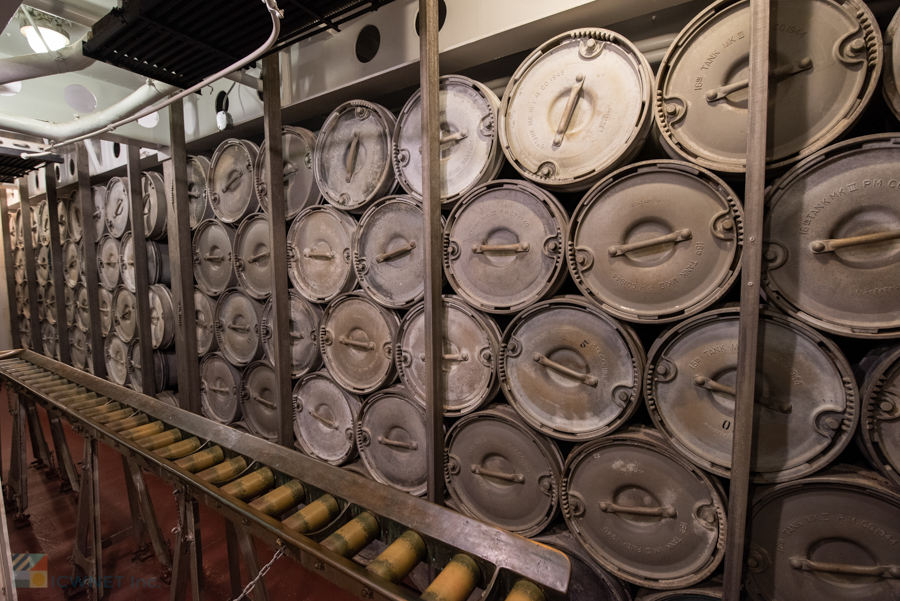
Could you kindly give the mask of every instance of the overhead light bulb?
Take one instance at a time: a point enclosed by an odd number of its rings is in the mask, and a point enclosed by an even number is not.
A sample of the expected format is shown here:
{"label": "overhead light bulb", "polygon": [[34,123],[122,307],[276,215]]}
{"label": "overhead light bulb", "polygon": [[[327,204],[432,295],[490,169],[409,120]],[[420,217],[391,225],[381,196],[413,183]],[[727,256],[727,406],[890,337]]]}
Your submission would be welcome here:
{"label": "overhead light bulb", "polygon": [[[68,33],[58,25],[52,24],[42,20],[38,20],[36,25],[40,31],[40,35],[30,23],[24,23],[21,27],[20,32],[25,36],[30,46],[35,52],[40,53],[58,50],[66,46],[71,42]],[[49,44],[49,50],[42,41],[41,36],[48,46]]]}

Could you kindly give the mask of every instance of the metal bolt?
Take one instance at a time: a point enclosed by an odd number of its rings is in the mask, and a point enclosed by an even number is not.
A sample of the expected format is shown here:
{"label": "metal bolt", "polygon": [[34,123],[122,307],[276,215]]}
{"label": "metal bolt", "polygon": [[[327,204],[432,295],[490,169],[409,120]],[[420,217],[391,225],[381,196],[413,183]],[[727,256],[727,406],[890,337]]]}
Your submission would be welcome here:
{"label": "metal bolt", "polygon": [[734,223],[733,221],[729,219],[722,222],[722,228],[727,231],[731,231],[734,227]]}
{"label": "metal bolt", "polygon": [[862,39],[856,39],[850,44],[850,48],[851,52],[855,54],[861,52],[866,46],[866,42]]}
{"label": "metal bolt", "polygon": [[834,417],[826,419],[825,424],[827,428],[832,429],[832,430],[837,429],[840,424],[839,420],[835,419],[837,418],[832,418]]}
{"label": "metal bolt", "polygon": [[754,283],[752,281],[747,283],[748,287],[753,287],[754,285]]}
{"label": "metal bolt", "polygon": [[889,401],[882,401],[879,405],[880,409],[885,412],[889,412],[893,410],[894,408],[894,404]]}
{"label": "metal bolt", "polygon": [[676,114],[678,109],[677,105],[673,104],[668,104],[665,109],[667,114],[671,116],[675,115]]}
{"label": "metal bolt", "polygon": [[748,567],[755,569],[759,566],[759,563],[757,558],[751,555],[752,556],[748,557],[747,562]]}
{"label": "metal bolt", "polygon": [[586,42],[586,46],[588,50],[593,51],[596,47],[597,45],[596,40],[592,39],[590,39]]}
{"label": "metal bolt", "polygon": [[373,597],[373,592],[371,588],[365,587],[364,587],[361,592],[361,596],[362,598],[369,599]]}
{"label": "metal bolt", "polygon": [[776,260],[777,256],[777,253],[773,250],[767,250],[764,254],[764,258],[768,261],[772,261]]}
{"label": "metal bolt", "polygon": [[317,560],[316,560],[314,565],[315,569],[319,570],[323,570],[324,569],[324,565],[321,561]]}
{"label": "metal bolt", "polygon": [[668,374],[669,370],[669,368],[664,364],[660,364],[657,368],[657,373],[664,376]]}
{"label": "metal bolt", "polygon": [[618,400],[623,401],[627,401],[630,397],[629,393],[628,392],[624,390],[620,390],[617,394],[617,396]]}
{"label": "metal bolt", "polygon": [[550,251],[554,251],[558,249],[557,248],[558,246],[556,241],[552,241],[548,243],[548,248]]}

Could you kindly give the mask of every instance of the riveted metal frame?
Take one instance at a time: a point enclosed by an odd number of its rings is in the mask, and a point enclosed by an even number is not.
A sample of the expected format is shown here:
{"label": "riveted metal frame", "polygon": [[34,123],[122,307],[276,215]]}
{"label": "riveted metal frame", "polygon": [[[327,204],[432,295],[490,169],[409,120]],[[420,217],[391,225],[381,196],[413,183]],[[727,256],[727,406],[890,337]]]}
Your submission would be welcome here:
{"label": "riveted metal frame", "polygon": [[[38,352],[43,352],[43,348],[39,315],[38,310],[36,271],[36,261],[30,214],[30,200],[28,194],[28,186],[26,178],[18,178],[20,205],[22,215],[23,231],[20,235],[24,238],[24,247],[26,271],[26,279],[29,296],[32,348]],[[15,297],[10,299],[10,308],[15,307]]]}
{"label": "riveted metal frame", "polygon": [[[94,225],[94,206],[90,179],[88,149],[84,144],[77,144],[76,149],[76,158],[78,198],[82,210],[83,232],[82,241],[84,266],[97,266],[97,242],[96,229]],[[88,306],[91,326],[90,331],[91,350],[94,374],[99,377],[106,377],[106,365],[104,357],[104,341],[100,327],[99,280],[97,269],[91,268],[85,268],[85,284],[88,294]]]}
{"label": "riveted metal frame", "polygon": [[10,214],[6,194],[0,200],[0,235],[2,239],[9,313],[9,328],[12,348],[17,348],[20,344],[20,336],[18,324],[18,318],[15,301],[16,284],[15,279],[15,265],[9,225]]}
{"label": "riveted metal frame", "polygon": [[64,275],[62,251],[62,242],[60,238],[58,211],[59,201],[57,191],[57,181],[54,169],[47,167],[44,171],[46,192],[50,226],[50,249],[51,261],[53,266],[52,281],[57,299],[56,303],[58,346],[59,360],[67,364],[71,364],[71,356],[68,332],[69,327],[66,316],[65,293],[66,285],[64,279]]}

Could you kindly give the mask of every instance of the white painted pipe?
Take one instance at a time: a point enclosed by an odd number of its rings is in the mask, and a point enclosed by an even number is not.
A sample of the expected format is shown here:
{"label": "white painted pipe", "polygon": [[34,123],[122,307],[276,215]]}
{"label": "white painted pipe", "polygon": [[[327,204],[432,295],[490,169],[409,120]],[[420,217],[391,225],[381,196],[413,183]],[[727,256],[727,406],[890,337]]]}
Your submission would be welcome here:
{"label": "white painted pipe", "polygon": [[95,62],[94,59],[84,56],[82,52],[83,38],[55,52],[38,53],[0,59],[0,85],[52,75],[83,70]]}

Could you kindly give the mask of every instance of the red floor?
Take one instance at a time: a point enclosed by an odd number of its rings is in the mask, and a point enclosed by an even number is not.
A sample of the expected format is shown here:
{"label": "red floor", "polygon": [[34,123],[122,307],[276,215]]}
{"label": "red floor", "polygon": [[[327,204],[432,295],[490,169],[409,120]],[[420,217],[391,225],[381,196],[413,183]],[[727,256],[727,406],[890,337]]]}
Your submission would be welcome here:
{"label": "red floor", "polygon": [[[47,589],[17,589],[22,600],[58,600],[66,598],[59,586],[67,583],[72,571],[67,559],[72,552],[78,499],[74,493],[60,493],[60,479],[50,477],[46,471],[28,467],[28,483],[30,526],[18,529],[11,522],[12,514],[7,515],[11,551],[15,553],[46,553],[49,557],[49,581]],[[131,560],[136,546],[133,539],[127,539],[106,549],[103,554],[104,574],[112,585],[104,599],[140,599],[144,601],[169,600],[170,587],[161,580],[165,569],[153,557],[143,562]],[[279,558],[265,578],[272,601],[299,601],[316,600],[343,601],[355,598],[288,558]],[[231,599],[225,536],[225,520],[201,504],[200,518],[206,601],[226,601]],[[99,448],[102,537],[107,537],[129,526],[131,521],[125,488],[121,455],[101,443]],[[176,526],[176,506],[171,487],[152,475],[144,474],[163,534],[175,548],[172,529]],[[12,418],[7,409],[5,389],[0,395],[0,443],[4,478],[9,470]],[[64,425],[73,460],[81,461],[83,440]],[[263,565],[272,558],[274,550],[258,542],[259,561]],[[38,409],[51,450],[52,445],[45,411]],[[30,440],[26,438],[30,464],[32,460]],[[248,583],[244,572],[241,583]]]}

